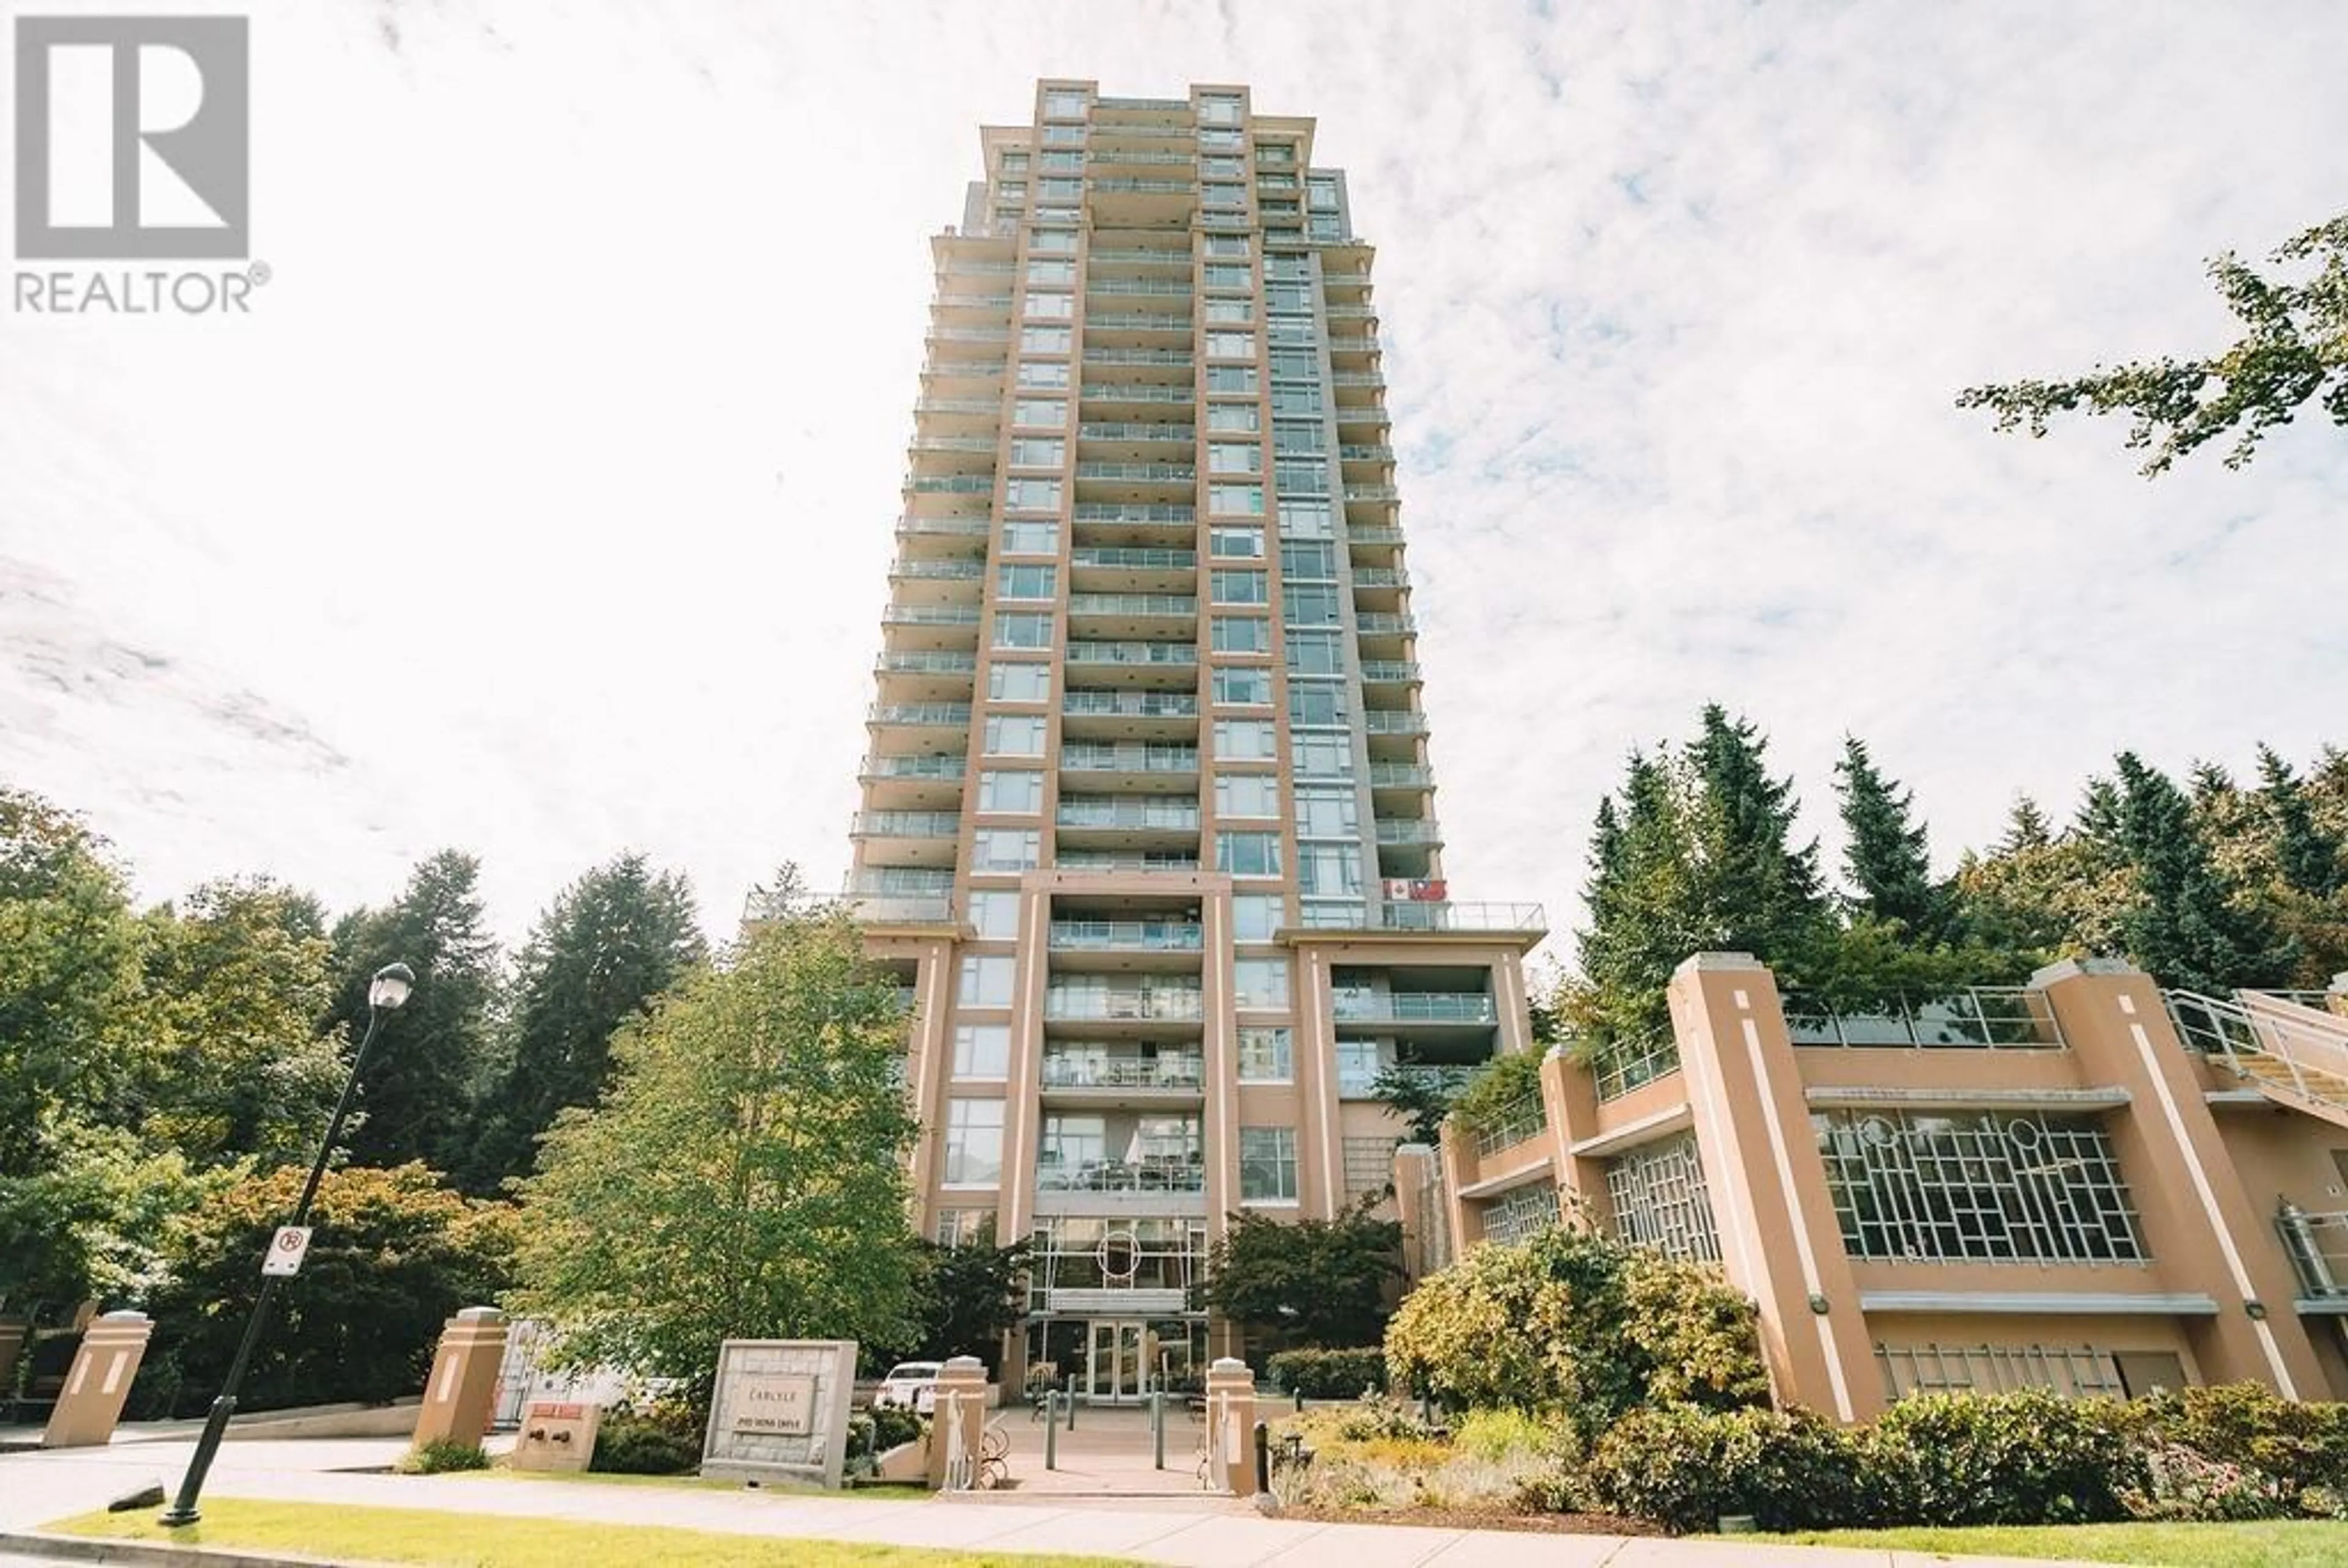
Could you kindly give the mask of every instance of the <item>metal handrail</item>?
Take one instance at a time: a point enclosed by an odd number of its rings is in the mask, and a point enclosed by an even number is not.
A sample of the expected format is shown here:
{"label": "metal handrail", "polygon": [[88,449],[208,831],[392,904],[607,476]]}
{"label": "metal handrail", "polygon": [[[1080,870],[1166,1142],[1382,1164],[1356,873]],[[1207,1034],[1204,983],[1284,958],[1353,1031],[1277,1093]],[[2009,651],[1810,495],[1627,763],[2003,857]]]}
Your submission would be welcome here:
{"label": "metal handrail", "polygon": [[1596,1082],[1596,1098],[1601,1102],[1618,1099],[1638,1088],[1679,1071],[1682,1067],[1675,1038],[1669,1028],[1663,1028],[1635,1040],[1612,1042],[1603,1050],[1593,1073]]}
{"label": "metal handrail", "polygon": [[1546,1109],[1537,1093],[1510,1103],[1492,1124],[1478,1131],[1476,1136],[1476,1150],[1480,1160],[1546,1132],[1548,1125]]}
{"label": "metal handrail", "polygon": [[2284,1087],[2271,1072],[2257,1070],[2260,1061],[2279,1063],[2288,1073],[2290,1090],[2302,1100],[2348,1104],[2348,1019],[2304,1007],[2278,994],[2241,990],[2230,1001],[2181,989],[2162,993],[2168,1015],[2185,1046],[2222,1062],[2240,1077],[2278,1088]]}

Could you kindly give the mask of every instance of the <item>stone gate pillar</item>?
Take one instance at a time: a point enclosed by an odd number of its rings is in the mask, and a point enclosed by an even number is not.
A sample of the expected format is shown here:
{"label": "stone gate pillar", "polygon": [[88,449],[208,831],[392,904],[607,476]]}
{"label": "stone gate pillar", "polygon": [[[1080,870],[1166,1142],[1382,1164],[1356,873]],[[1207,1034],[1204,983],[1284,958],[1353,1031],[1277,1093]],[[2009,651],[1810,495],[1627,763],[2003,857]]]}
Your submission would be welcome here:
{"label": "stone gate pillar", "polygon": [[479,1445],[492,1419],[499,1374],[510,1330],[507,1316],[494,1307],[462,1308],[446,1323],[427,1382],[413,1440],[415,1447],[443,1440]]}
{"label": "stone gate pillar", "polygon": [[1206,1380],[1208,1461],[1207,1477],[1210,1483],[1231,1495],[1249,1496],[1255,1492],[1252,1430],[1257,1417],[1253,1374],[1244,1361],[1224,1357],[1210,1363]]}
{"label": "stone gate pillar", "polygon": [[43,1448],[101,1446],[109,1442],[154,1326],[145,1314],[134,1311],[118,1311],[98,1317],[87,1330],[44,1432]]}

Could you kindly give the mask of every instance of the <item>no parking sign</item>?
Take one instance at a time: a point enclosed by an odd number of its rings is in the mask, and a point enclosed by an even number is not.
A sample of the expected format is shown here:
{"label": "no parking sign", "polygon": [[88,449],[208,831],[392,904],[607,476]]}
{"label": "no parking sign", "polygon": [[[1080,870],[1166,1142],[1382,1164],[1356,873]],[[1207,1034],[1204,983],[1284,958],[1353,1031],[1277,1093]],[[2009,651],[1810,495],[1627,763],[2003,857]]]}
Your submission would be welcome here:
{"label": "no parking sign", "polygon": [[265,1276],[293,1276],[297,1274],[312,1235],[312,1226],[280,1226],[274,1234],[263,1263],[262,1273]]}

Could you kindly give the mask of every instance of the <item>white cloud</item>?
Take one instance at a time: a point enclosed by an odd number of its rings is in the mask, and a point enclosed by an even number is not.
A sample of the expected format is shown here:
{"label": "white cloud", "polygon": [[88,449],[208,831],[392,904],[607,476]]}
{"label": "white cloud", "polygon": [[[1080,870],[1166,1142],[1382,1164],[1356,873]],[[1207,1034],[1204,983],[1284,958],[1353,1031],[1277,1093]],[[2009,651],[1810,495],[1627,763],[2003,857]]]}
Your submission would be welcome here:
{"label": "white cloud", "polygon": [[498,923],[514,934],[561,881],[626,844],[691,870],[716,920],[783,857],[827,883],[840,868],[930,278],[927,235],[956,218],[980,124],[1025,120],[1036,75],[1094,76],[1111,92],[1178,93],[1190,81],[1249,81],[1262,108],[1319,117],[1319,158],[1348,169],[1357,228],[1379,246],[1378,286],[1453,881],[1463,896],[1572,903],[1589,816],[1630,744],[1683,733],[1710,697],[1761,721],[1826,828],[1829,761],[1848,727],[1917,789],[1945,851],[1991,836],[2016,787],[2055,804],[2123,743],[2171,764],[2334,739],[2344,654],[2336,541],[2348,453],[2329,429],[2291,429],[2241,475],[2206,456],[2148,485],[2105,426],[2017,443],[1951,403],[1969,382],[2217,343],[2226,323],[2198,278],[2206,253],[2265,248],[2335,209],[2348,14],[2296,5],[1599,6],[1086,5],[257,5],[257,251],[276,272],[249,321],[0,322],[0,774],[89,810],[160,897],[208,874],[270,868],[344,904],[388,896],[411,859],[449,842],[481,852]]}

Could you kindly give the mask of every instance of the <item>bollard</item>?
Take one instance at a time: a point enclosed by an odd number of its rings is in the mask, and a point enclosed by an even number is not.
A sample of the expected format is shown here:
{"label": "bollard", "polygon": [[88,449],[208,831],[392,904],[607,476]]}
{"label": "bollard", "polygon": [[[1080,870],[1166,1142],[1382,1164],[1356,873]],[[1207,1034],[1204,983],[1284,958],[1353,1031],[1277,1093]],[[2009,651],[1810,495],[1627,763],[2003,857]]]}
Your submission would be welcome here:
{"label": "bollard", "polygon": [[1165,1396],[1162,1389],[1151,1393],[1151,1413],[1154,1468],[1162,1471],[1165,1468]]}
{"label": "bollard", "polygon": [[1076,1424],[1076,1403],[1073,1389],[1066,1391],[1066,1424],[1069,1430],[1073,1431]]}
{"label": "bollard", "polygon": [[1056,1406],[1058,1396],[1056,1391],[1046,1389],[1045,1396],[1046,1401],[1044,1468],[1048,1471],[1056,1470],[1056,1441],[1058,1430]]}
{"label": "bollard", "polygon": [[1271,1492],[1269,1432],[1267,1422],[1257,1421],[1253,1429],[1256,1491],[1259,1496]]}
{"label": "bollard", "polygon": [[1294,1413],[1300,1415],[1303,1413],[1305,1407],[1305,1396],[1300,1386],[1293,1393],[1293,1406]]}

